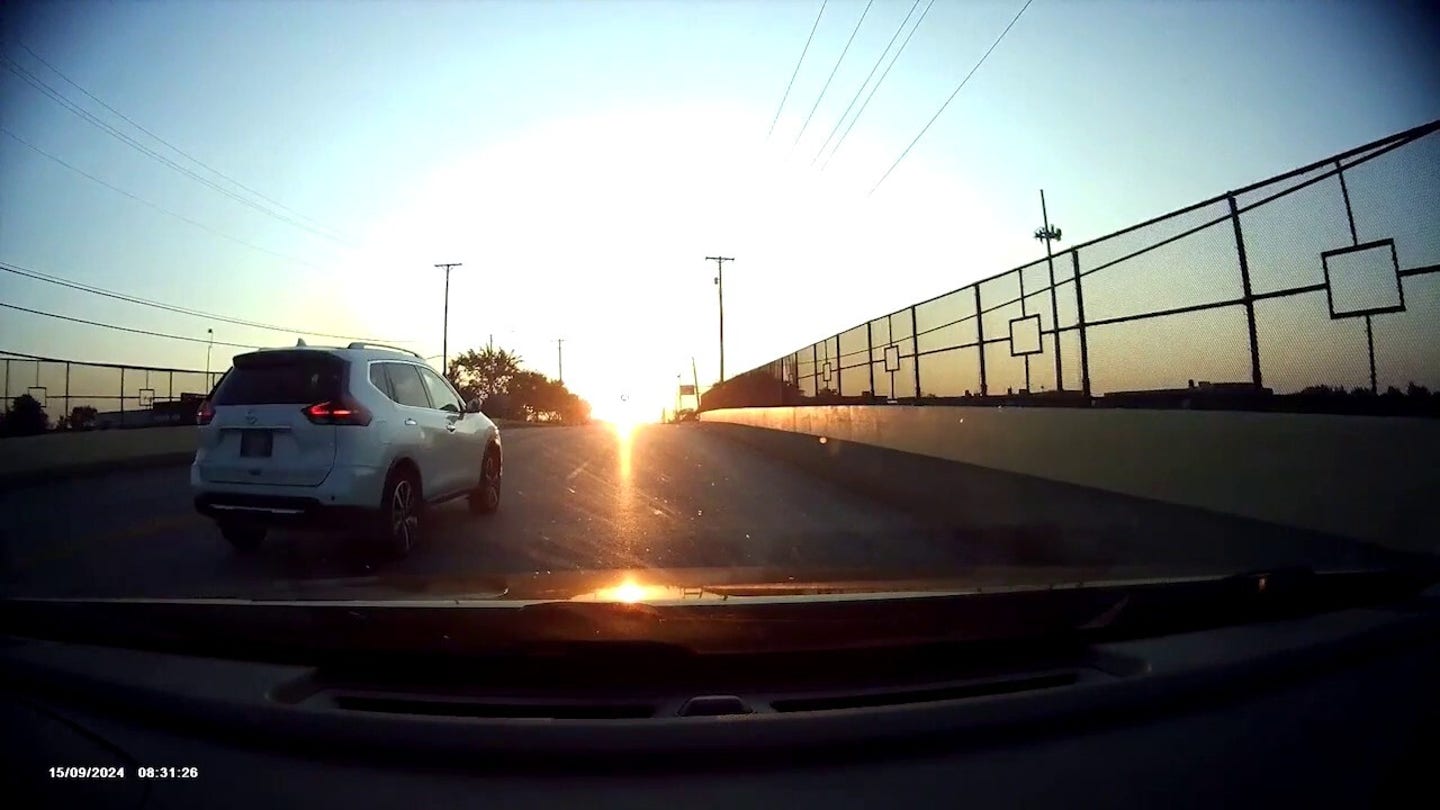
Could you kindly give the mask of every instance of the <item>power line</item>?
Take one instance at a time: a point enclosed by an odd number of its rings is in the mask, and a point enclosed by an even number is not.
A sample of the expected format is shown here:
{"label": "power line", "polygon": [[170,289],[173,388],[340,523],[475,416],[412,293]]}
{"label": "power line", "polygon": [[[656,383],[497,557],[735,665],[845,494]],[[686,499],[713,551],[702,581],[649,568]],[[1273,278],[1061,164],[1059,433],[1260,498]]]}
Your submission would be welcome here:
{"label": "power line", "polygon": [[322,268],[310,262],[260,246],[210,227],[202,223],[120,188],[73,165],[53,154],[44,150],[5,127],[0,126],[0,131],[14,140],[35,152],[68,169],[98,184],[160,212],[215,235],[257,251],[269,254],[287,261],[317,269]]}
{"label": "power line", "polygon": [[871,70],[856,92],[811,162],[811,166],[816,162],[834,137],[876,72],[919,5],[922,0],[915,0],[911,8],[876,61]]}
{"label": "power line", "polygon": [[190,161],[239,188],[274,206],[333,234],[338,232],[265,195],[207,164],[145,127],[95,95],[74,81],[52,64],[36,53],[26,44],[18,43],[23,50],[61,79],[112,113],[147,135]]}
{"label": "power line", "polygon": [[246,320],[192,309],[164,303],[78,282],[9,263],[0,261],[0,271],[100,296],[183,315],[263,330],[346,340],[354,340],[378,343],[402,343],[410,341],[331,334]]}
{"label": "power line", "polygon": [[212,341],[208,338],[200,338],[156,332],[77,318],[28,308],[3,302],[0,302],[0,307],[76,323],[131,333],[183,341],[248,349],[261,349],[258,346],[217,341]]}
{"label": "power line", "polygon": [[819,24],[829,0],[822,0],[822,4],[799,58],[778,107],[767,136],[767,140],[771,136],[780,116],[781,112],[791,90]]}
{"label": "power line", "polygon": [[868,94],[836,143],[829,156],[821,167],[823,172],[840,148],[876,93],[915,33],[923,22],[935,0],[930,0],[912,28]]}
{"label": "power line", "polygon": [[870,9],[873,4],[874,0],[869,0],[838,59],[800,130],[792,147],[798,144],[814,114],[821,102],[852,43]]}
{"label": "power line", "polygon": [[240,203],[280,221],[323,238],[344,244],[343,240],[300,222],[226,188],[153,150],[90,113],[41,80],[7,55],[0,55],[4,68],[75,115],[152,159]]}
{"label": "power line", "polygon": [[922,129],[875,185],[867,194],[872,194],[885,180],[902,161],[930,127],[962,89],[979,68],[1005,37],[1033,1],[1027,0],[1025,3],[980,59]]}

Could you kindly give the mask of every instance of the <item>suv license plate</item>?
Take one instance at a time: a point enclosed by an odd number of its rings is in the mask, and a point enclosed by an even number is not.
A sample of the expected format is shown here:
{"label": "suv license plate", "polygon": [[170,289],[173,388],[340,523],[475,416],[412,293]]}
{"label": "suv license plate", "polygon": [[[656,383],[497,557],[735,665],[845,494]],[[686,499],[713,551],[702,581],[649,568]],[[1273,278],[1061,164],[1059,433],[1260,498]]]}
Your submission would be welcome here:
{"label": "suv license plate", "polygon": [[245,457],[271,457],[273,448],[273,438],[270,431],[256,430],[246,430],[241,432],[240,456]]}

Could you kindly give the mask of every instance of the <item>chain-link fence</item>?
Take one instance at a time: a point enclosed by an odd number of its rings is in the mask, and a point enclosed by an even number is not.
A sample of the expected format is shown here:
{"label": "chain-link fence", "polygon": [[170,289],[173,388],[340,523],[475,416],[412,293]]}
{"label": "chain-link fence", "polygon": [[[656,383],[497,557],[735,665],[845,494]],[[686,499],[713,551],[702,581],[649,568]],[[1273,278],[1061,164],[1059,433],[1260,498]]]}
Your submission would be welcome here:
{"label": "chain-link fence", "polygon": [[859,325],[719,384],[703,396],[703,408],[832,403],[922,404],[928,402],[1045,405],[1126,405],[1413,413],[1440,413],[1440,359],[1440,125],[1439,120],[1159,217]]}
{"label": "chain-link fence", "polygon": [[4,411],[9,418],[18,399],[27,395],[37,401],[44,411],[48,427],[54,429],[98,429],[192,423],[199,403],[212,389],[226,369],[219,369],[208,372],[181,369],[78,362],[0,351],[0,389],[4,395]]}

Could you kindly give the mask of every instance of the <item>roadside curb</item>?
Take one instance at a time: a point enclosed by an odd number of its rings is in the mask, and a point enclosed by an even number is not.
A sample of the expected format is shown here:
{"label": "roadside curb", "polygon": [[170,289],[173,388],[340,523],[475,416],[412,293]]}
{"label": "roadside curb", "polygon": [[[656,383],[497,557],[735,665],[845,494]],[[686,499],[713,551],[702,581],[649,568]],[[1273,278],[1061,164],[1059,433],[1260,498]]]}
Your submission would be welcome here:
{"label": "roadside curb", "polygon": [[194,457],[194,451],[172,452],[97,462],[48,467],[43,469],[0,472],[0,493],[68,480],[124,471],[148,469],[189,463]]}

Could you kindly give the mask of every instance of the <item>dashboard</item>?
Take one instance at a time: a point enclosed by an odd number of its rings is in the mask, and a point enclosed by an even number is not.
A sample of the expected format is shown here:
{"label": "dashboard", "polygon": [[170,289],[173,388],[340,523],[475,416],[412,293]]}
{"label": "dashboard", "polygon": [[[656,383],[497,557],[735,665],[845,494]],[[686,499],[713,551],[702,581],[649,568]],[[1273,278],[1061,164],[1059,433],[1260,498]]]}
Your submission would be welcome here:
{"label": "dashboard", "polygon": [[144,808],[236,807],[688,807],[1044,807],[1389,806],[1413,803],[1440,748],[1440,589],[1402,603],[1079,647],[997,662],[931,653],[906,664],[904,677],[850,677],[842,668],[806,677],[727,674],[658,690],[645,678],[597,678],[594,687],[567,694],[540,692],[493,673],[448,672],[445,678],[224,659],[9,636],[0,641],[0,720],[9,771],[27,795],[68,806]]}

